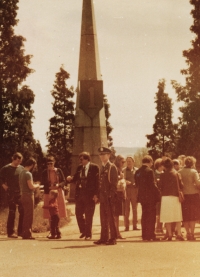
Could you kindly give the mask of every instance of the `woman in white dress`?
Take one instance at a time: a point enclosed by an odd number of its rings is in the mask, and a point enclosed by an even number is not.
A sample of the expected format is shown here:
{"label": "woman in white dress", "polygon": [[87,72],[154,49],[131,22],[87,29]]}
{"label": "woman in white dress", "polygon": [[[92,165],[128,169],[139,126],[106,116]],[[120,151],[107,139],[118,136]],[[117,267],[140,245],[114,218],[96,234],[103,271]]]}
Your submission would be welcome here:
{"label": "woman in white dress", "polygon": [[175,170],[173,167],[173,161],[169,158],[168,158],[162,162],[165,169],[164,174],[163,172],[160,176],[160,184],[159,182],[161,193],[161,205],[160,220],[161,222],[165,222],[167,233],[167,235],[163,238],[166,240],[172,241],[172,235],[171,224],[172,222],[176,222],[177,237],[175,238],[178,240],[184,240],[184,239],[181,234],[181,229],[182,213],[181,204],[179,201],[179,188],[181,189],[183,188],[183,184],[181,180],[180,176]]}

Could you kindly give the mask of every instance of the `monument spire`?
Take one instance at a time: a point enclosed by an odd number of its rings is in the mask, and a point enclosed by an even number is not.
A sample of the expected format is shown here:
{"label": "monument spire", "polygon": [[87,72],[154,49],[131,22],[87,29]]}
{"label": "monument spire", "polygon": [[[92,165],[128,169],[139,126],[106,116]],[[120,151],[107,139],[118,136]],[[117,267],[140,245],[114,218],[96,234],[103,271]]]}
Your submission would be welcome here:
{"label": "monument spire", "polygon": [[74,173],[78,163],[78,154],[85,151],[90,152],[92,161],[98,164],[100,163],[98,152],[98,147],[103,146],[107,147],[107,137],[105,113],[103,102],[103,82],[101,77],[99,57],[94,9],[93,0],[83,0],[82,13],[81,35],[79,63],[78,80],[78,87],[76,103],[75,123],[72,159],[72,173]]}
{"label": "monument spire", "polygon": [[93,1],[91,0],[83,0],[82,18],[81,35],[80,51],[79,64],[79,71],[78,80],[101,80],[100,66],[99,59],[99,55],[97,39],[96,27],[94,10]]}

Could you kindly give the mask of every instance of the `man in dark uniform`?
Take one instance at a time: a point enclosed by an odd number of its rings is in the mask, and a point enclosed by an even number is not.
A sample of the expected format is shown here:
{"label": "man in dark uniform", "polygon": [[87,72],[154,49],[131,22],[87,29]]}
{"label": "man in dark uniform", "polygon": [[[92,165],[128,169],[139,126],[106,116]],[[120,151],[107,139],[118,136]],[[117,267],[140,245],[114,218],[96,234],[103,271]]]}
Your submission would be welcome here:
{"label": "man in dark uniform", "polygon": [[19,216],[18,231],[18,236],[22,236],[23,213],[23,209],[21,201],[20,191],[19,180],[19,175],[22,171],[24,167],[20,165],[22,161],[23,157],[20,153],[15,153],[12,158],[12,163],[9,164],[1,168],[0,173],[0,181],[1,185],[6,192],[8,200],[9,214],[8,213],[7,228],[7,234],[9,238],[17,238],[17,235],[14,234],[14,224],[15,220],[16,208],[18,207]]}
{"label": "man in dark uniform", "polygon": [[95,209],[95,204],[98,200],[97,196],[99,188],[99,169],[98,165],[90,162],[90,154],[87,152],[83,152],[79,154],[80,165],[78,167],[74,176],[68,176],[66,181],[72,181],[76,183],[75,197],[76,203],[75,211],[78,225],[81,234],[80,238],[84,238],[87,240],[92,238],[92,227],[93,217]]}
{"label": "man in dark uniform", "polygon": [[[116,230],[114,216],[114,212],[116,196],[118,179],[118,175],[117,171],[116,166],[109,161],[111,150],[105,147],[102,147],[98,149],[100,157],[102,164],[102,168],[100,172],[100,188],[99,192],[100,208],[101,233],[100,239],[93,243],[98,245],[101,244],[112,245],[116,244],[117,233]],[[110,231],[110,236],[108,235]]]}
{"label": "man in dark uniform", "polygon": [[141,203],[142,209],[142,221],[141,219],[142,227],[142,239],[146,241],[157,241],[155,234],[156,211],[156,203],[160,200],[159,197],[159,191],[156,185],[156,184],[153,171],[151,168],[153,164],[153,160],[151,156],[147,155],[142,159],[142,166],[136,171],[135,175],[135,179],[136,185],[138,188],[138,202]]}

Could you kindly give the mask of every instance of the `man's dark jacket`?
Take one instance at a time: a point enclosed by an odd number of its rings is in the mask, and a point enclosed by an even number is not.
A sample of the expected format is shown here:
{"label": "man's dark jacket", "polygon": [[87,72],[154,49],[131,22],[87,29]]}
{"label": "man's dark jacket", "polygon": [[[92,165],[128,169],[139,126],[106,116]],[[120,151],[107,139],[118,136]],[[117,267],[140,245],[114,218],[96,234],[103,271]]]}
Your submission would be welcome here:
{"label": "man's dark jacket", "polygon": [[142,204],[155,203],[160,201],[160,194],[158,189],[156,185],[154,174],[153,170],[147,166],[146,165],[142,165],[136,172],[135,175],[135,179],[136,185],[138,188],[138,197],[137,201]]}
{"label": "man's dark jacket", "polygon": [[[90,163],[86,179],[84,188],[84,192],[89,198],[93,198],[94,195],[98,195],[99,187],[99,166],[93,163]],[[73,182],[77,183],[76,184],[75,197],[77,199],[79,197],[81,188],[80,185],[81,174],[83,167],[82,165],[79,165],[74,176],[73,177]]]}

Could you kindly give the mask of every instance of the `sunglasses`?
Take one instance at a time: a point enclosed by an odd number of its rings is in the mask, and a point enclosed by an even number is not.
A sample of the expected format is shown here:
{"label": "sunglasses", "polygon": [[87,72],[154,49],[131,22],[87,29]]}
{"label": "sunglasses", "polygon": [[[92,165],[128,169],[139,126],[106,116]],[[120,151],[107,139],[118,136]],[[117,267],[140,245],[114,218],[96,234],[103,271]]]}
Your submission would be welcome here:
{"label": "sunglasses", "polygon": [[52,162],[47,162],[47,165],[52,165],[54,163]]}

